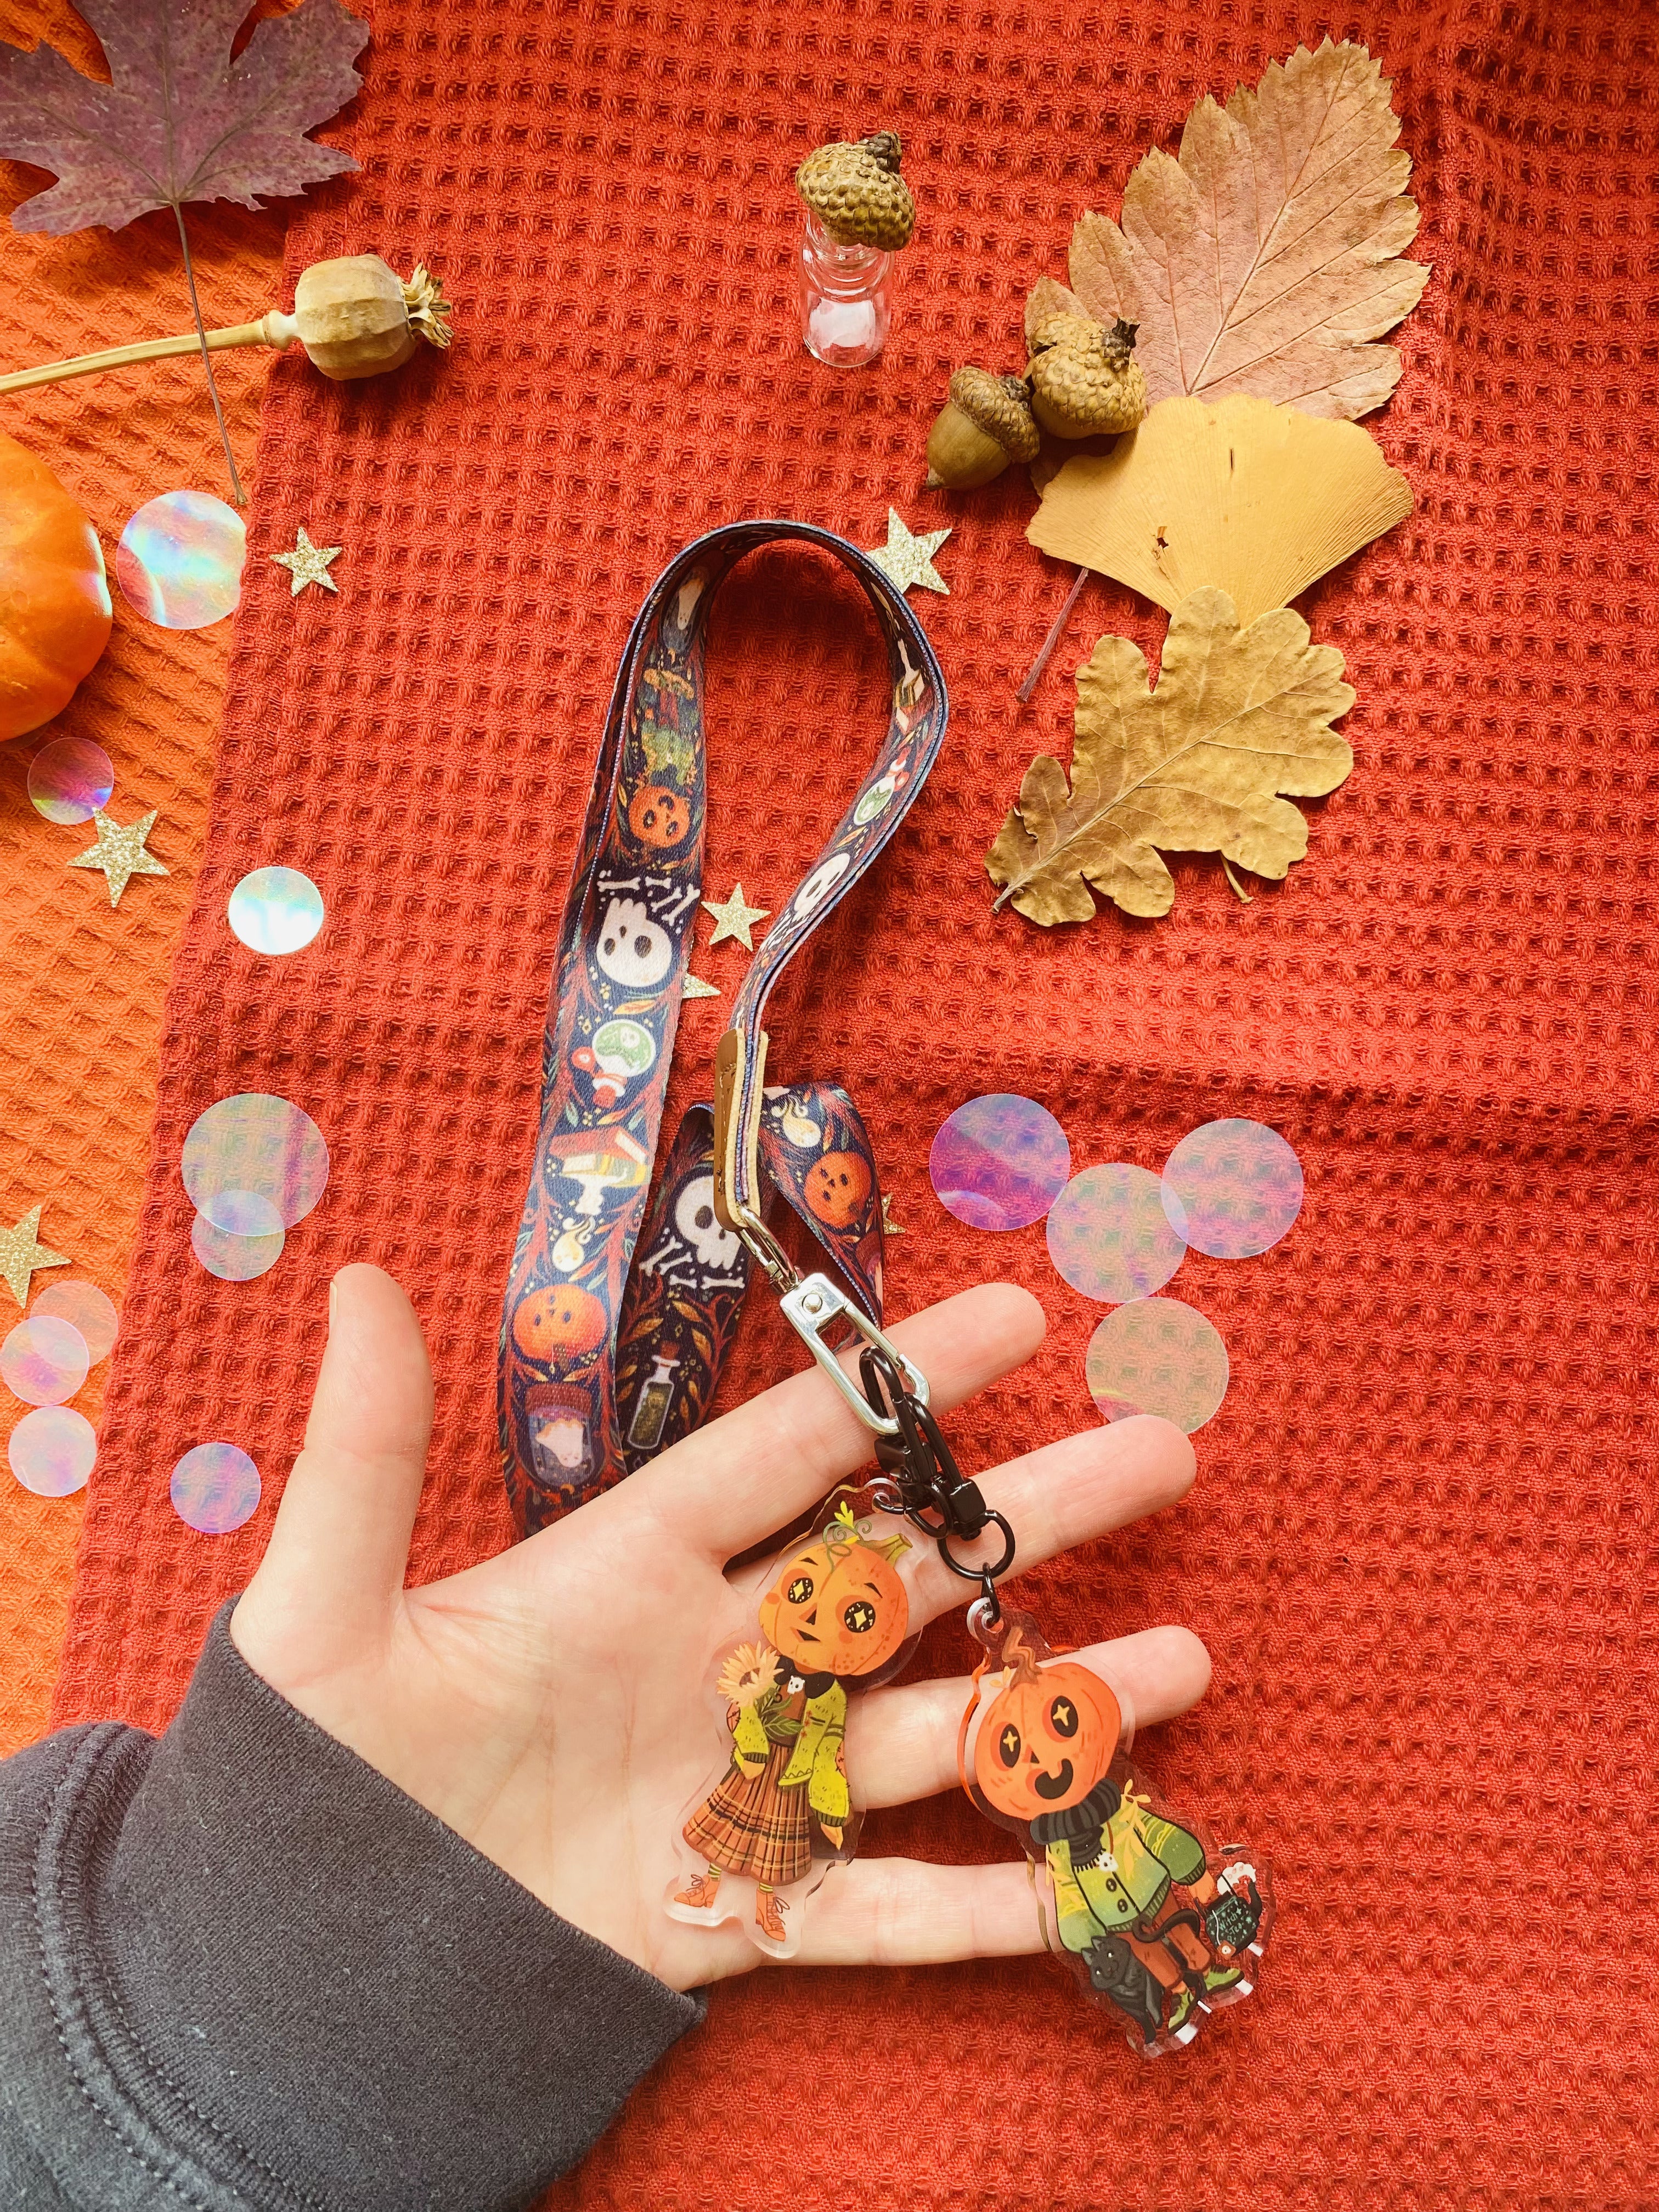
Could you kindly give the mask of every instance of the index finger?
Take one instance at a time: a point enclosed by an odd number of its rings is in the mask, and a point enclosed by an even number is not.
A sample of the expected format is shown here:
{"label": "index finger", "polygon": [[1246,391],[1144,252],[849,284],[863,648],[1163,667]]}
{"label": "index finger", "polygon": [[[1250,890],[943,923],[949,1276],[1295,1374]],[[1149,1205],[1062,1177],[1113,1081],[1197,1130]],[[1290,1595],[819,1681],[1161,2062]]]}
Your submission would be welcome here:
{"label": "index finger", "polygon": [[[685,1540],[702,1547],[721,1563],[782,1528],[873,1455],[874,1433],[860,1421],[828,1377],[815,1368],[791,1377],[691,1436],[633,1475],[628,1486],[635,1504],[672,1513]],[[954,1296],[892,1327],[890,1339],[927,1377],[933,1409],[947,1412],[1031,1357],[1041,1343],[1047,1322],[1037,1299],[1015,1285],[985,1284]],[[856,1346],[842,1363],[855,1371]]]}

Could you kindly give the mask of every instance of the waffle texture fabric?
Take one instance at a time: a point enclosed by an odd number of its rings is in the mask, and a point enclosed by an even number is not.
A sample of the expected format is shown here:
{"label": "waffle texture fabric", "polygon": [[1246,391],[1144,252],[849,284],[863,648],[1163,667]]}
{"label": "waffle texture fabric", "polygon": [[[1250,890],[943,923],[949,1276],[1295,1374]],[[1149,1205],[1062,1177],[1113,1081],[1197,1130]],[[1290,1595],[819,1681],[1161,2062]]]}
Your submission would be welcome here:
{"label": "waffle texture fabric", "polygon": [[[3,428],[46,459],[94,521],[110,572],[115,625],[109,647],[66,709],[39,731],[0,745],[0,1224],[44,1202],[40,1238],[73,1265],[34,1276],[30,1304],[48,1283],[72,1276],[94,1281],[120,1303],[143,1196],[164,999],[204,841],[232,636],[229,623],[193,634],[163,629],[140,617],[114,584],[114,552],[128,518],[156,494],[186,487],[229,498],[225,466],[199,362],[185,358],[13,395],[5,401]],[[0,219],[0,367],[9,369],[191,327],[190,301],[173,216],[164,212],[112,234],[98,228],[63,238],[18,234]],[[82,1501],[41,1499],[15,1484],[4,1465],[4,1439],[27,1409],[4,1393],[0,1414],[0,1757],[46,1727],[67,1616]],[[94,832],[43,821],[27,796],[30,762],[52,740],[93,739],[111,757],[117,781],[108,812],[124,824],[158,809],[151,848],[170,872],[137,881],[112,912],[102,874],[66,866]],[[282,216],[219,205],[193,208],[187,220],[204,313],[210,324],[251,320],[276,301],[282,280]],[[84,70],[99,74],[98,45],[68,0],[0,0],[0,39],[25,47],[46,39]],[[244,482],[250,482],[268,354],[234,352],[216,356],[217,383]],[[0,162],[7,208],[42,188],[41,173]],[[74,1403],[97,1424],[108,1370],[97,1366]],[[0,1334],[22,1316],[0,1285]]]}
{"label": "waffle texture fabric", "polygon": [[[364,173],[309,196],[288,256],[372,249],[441,270],[457,344],[368,386],[271,370],[212,825],[167,1006],[153,1162],[94,1478],[58,1717],[165,1720],[207,1622],[251,1571],[295,1448],[325,1329],[325,1282],[341,1263],[373,1258],[409,1286],[434,1349],[440,1388],[416,1571],[429,1575],[508,1539],[493,1446],[494,1346],[528,1158],[555,927],[603,709],[626,628],[652,575],[696,532],[736,517],[782,513],[878,544],[895,503],[914,528],[950,522],[948,597],[925,602],[954,692],[945,757],[884,867],[793,975],[770,1021],[775,1075],[842,1079],[860,1100],[907,1235],[889,1244],[891,1310],[900,1314],[969,1279],[1007,1273],[1050,1317],[1043,1356],[952,1424],[967,1466],[1087,1423],[1083,1352],[1099,1313],[1049,1267],[1040,1225],[1000,1239],[939,1209],[926,1179],[931,1138],[964,1098],[1008,1089],[1040,1098],[1066,1126],[1077,1164],[1156,1167],[1195,1124],[1250,1115],[1281,1129],[1304,1161],[1307,1203],[1296,1229],[1244,1264],[1188,1257],[1171,1287],[1225,1336],[1232,1387],[1200,1440],[1200,1481],[1167,1515],[1015,1586],[1058,1643],[1180,1619],[1215,1657],[1209,1698],[1136,1747],[1170,1805],[1258,1844],[1277,1885],[1279,1923],[1256,1996],[1184,2058],[1142,2065],[1046,1960],[879,1975],[768,1972],[715,1997],[556,2203],[769,2212],[1638,2207],[1659,2200],[1645,1937],[1659,1902],[1650,1843],[1654,705],[1651,413],[1659,271],[1651,258],[1658,79],[1650,27],[1624,5],[1408,0],[1334,25],[1310,7],[556,6],[549,0],[372,0],[366,90],[336,134]],[[1429,291],[1400,335],[1406,374],[1370,419],[1412,482],[1413,517],[1303,601],[1314,635],[1344,652],[1358,702],[1345,722],[1358,762],[1284,889],[1237,900],[1213,863],[1179,860],[1174,913],[1042,933],[992,908],[980,860],[1038,750],[1068,755],[1071,671],[1108,628],[1156,654],[1162,617],[1096,581],[1029,711],[1012,696],[1070,581],[1024,539],[1020,480],[953,502],[920,491],[927,426],[954,366],[1015,364],[1026,290],[1200,95],[1254,80],[1297,41],[1346,31],[1380,54],[1414,160]],[[820,566],[764,556],[720,602],[708,682],[712,830],[706,888],[776,910],[854,787],[881,703],[880,650],[855,596]],[[922,212],[882,362],[849,375],[802,351],[793,294],[793,166],[814,142],[892,123]],[[331,1145],[329,1193],[268,1276],[244,1287],[195,1265],[178,1161],[191,1122],[212,1100],[270,1090],[312,1114]],[[329,927],[305,956],[265,963],[228,936],[224,900],[261,863],[302,866],[324,888]],[[167,1470],[188,1447],[226,1437],[254,1455],[265,1502],[236,1534],[207,1540],[178,1523]],[[671,1113],[708,1091],[709,1057],[744,957],[732,943],[693,964],[724,994],[686,1008]],[[866,1849],[1006,1856],[963,1802],[872,1820]],[[289,593],[267,558],[301,526],[342,549],[338,598]],[[744,1393],[805,1363],[758,1292],[729,1388]],[[931,1633],[921,1663],[961,1671],[959,1626]]]}
{"label": "waffle texture fabric", "polygon": [[564,1920],[290,1705],[248,1668],[230,1640],[228,1605],[217,1617],[182,1710],[161,1739],[108,1723],[61,1732],[5,1764],[0,1783],[0,2196],[10,2212],[137,2212],[180,2203],[203,2212],[304,2212],[340,2204],[361,2212],[426,2212],[439,2203],[514,2212],[582,2153],[648,2067],[703,2009]]}

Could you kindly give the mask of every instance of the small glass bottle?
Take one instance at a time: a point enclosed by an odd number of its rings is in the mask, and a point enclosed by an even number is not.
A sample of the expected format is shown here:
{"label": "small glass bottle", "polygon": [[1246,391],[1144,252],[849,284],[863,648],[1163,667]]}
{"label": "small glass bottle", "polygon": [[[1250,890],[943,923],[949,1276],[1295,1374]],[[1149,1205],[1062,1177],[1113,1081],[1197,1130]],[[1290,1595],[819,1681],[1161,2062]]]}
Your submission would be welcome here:
{"label": "small glass bottle", "polygon": [[830,237],[814,216],[808,215],[797,269],[804,342],[807,350],[821,362],[837,368],[855,368],[872,362],[881,353],[890,325],[890,308],[886,289],[892,254],[864,244],[843,244]]}

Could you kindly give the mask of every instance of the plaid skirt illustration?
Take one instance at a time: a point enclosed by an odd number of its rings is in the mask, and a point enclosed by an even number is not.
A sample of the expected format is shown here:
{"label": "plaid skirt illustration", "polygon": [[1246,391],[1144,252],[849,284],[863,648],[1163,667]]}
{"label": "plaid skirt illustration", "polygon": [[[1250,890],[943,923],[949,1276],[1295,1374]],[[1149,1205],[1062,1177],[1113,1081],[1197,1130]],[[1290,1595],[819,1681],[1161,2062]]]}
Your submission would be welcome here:
{"label": "plaid skirt illustration", "polygon": [[[757,1772],[748,1772],[736,1762],[682,1831],[688,1844],[721,1872],[750,1876],[767,1887],[783,1887],[803,1878],[811,1868],[813,1822],[805,1781],[785,1790],[781,1778],[793,1754],[794,1731],[785,1741],[769,1740],[767,1763]],[[781,1706],[776,1721],[799,1725],[806,1700],[799,1692]]]}

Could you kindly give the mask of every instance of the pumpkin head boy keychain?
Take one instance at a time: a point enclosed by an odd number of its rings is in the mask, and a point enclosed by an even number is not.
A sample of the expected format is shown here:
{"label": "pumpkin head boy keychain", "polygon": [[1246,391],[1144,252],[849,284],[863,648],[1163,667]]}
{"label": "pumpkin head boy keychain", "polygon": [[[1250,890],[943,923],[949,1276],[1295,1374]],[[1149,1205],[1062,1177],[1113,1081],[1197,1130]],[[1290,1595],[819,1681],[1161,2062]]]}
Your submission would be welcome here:
{"label": "pumpkin head boy keychain", "polygon": [[1050,1912],[1060,1944],[1089,1993],[1124,2016],[1131,2042],[1150,2056],[1190,2043],[1212,2012],[1249,1996],[1272,1923],[1265,1881],[1239,1844],[1212,1851],[1197,1832],[1162,1812],[1122,1755],[1121,1706],[1109,1685],[1085,1665],[1053,1654],[1028,1614],[1001,1612],[981,1601],[969,1608],[969,1625],[987,1650],[959,1733],[959,1767],[964,1788],[981,1811],[1018,1837],[1034,1865],[1047,1941]]}
{"label": "pumpkin head boy keychain", "polygon": [[681,1834],[690,1879],[673,1891],[666,1908],[674,1917],[702,1925],[747,1916],[751,1940],[771,1956],[787,1957],[800,1943],[800,1904],[833,1865],[852,1858],[861,1816],[851,1808],[843,1748],[849,1694],[897,1671],[911,1649],[909,1593],[900,1565],[914,1549],[901,1526],[884,1515],[855,1514],[854,1498],[842,1494],[814,1541],[787,1552],[771,1574],[757,1608],[761,1640],[729,1649],[715,1675],[715,1702],[731,1753],[722,1773],[685,1818]]}

